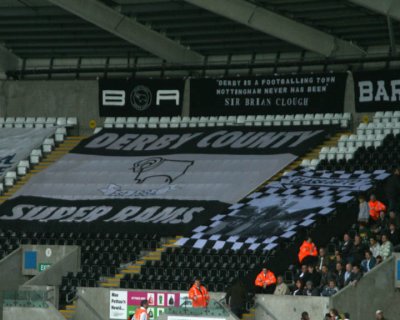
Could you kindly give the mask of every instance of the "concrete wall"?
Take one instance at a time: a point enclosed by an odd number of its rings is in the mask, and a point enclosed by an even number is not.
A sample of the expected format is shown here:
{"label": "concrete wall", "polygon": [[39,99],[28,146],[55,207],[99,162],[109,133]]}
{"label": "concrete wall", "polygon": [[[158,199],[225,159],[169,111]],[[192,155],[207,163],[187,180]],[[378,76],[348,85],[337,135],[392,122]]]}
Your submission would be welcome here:
{"label": "concrete wall", "polygon": [[329,311],[329,298],[321,297],[288,296],[262,295],[257,295],[255,307],[256,311],[256,320],[287,320],[300,319],[302,311],[307,311],[309,314],[311,319],[323,319],[323,316]]}
{"label": "concrete wall", "polygon": [[22,274],[22,249],[18,248],[9,255],[0,261],[0,291],[12,291],[17,290],[20,285],[26,282],[29,278]]}
{"label": "concrete wall", "polygon": [[100,125],[98,107],[98,84],[96,80],[89,81],[81,80],[73,80],[69,81],[57,80],[51,81],[0,81],[0,116],[19,116],[30,117],[45,116],[50,117],[65,116],[78,117],[79,125],[79,133],[83,135],[91,134],[94,130],[89,128],[89,120],[96,120]]}
{"label": "concrete wall", "polygon": [[28,319],[31,320],[65,320],[65,318],[59,313],[57,309],[50,305],[48,309],[40,308],[34,308],[12,307],[4,307],[3,312],[3,319],[6,320]]}
{"label": "concrete wall", "polygon": [[[385,316],[389,319],[399,319],[400,311],[400,291],[394,287],[395,271],[395,260],[392,256],[391,258],[375,268],[365,276],[361,280],[356,287],[349,286],[344,289],[331,298],[331,305],[342,312],[349,312],[352,319],[370,319],[374,318],[376,310],[380,309],[384,311]],[[395,255],[400,258],[400,253]]]}

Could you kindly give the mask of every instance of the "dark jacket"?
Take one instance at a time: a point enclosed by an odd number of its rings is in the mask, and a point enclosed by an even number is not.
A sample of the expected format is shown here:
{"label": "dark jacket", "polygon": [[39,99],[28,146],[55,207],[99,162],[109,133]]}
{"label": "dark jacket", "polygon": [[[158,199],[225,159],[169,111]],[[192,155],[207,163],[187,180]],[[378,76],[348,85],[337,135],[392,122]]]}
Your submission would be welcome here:
{"label": "dark jacket", "polygon": [[395,230],[394,233],[388,232],[388,237],[390,241],[393,245],[394,246],[398,245],[399,243],[400,245],[400,237],[399,230]]}
{"label": "dark jacket", "polygon": [[340,273],[336,272],[335,273],[336,279],[336,283],[339,289],[344,287],[344,276],[345,272],[343,269]]}
{"label": "dark jacket", "polygon": [[376,264],[376,258],[372,256],[370,260],[368,262],[366,259],[361,262],[361,268],[363,272],[367,272],[373,268]]}
{"label": "dark jacket", "polygon": [[355,281],[359,282],[362,277],[362,273],[360,272],[356,273],[352,272],[345,285],[347,285],[352,282]]}
{"label": "dark jacket", "polygon": [[366,248],[362,243],[358,243],[360,244],[353,244],[350,255],[353,259],[353,263],[356,264],[360,264],[364,257]]}
{"label": "dark jacket", "polygon": [[353,245],[353,241],[351,240],[347,241],[349,242],[345,242],[341,245],[340,250],[341,253],[343,257],[347,259],[349,256],[351,252]]}
{"label": "dark jacket", "polygon": [[303,295],[308,296],[319,296],[320,294],[318,289],[317,288],[313,288],[310,290],[306,288],[305,287],[303,294]]}
{"label": "dark jacket", "polygon": [[226,293],[225,299],[227,304],[231,306],[232,307],[233,306],[237,308],[244,308],[246,304],[248,291],[247,290],[246,286],[243,281],[238,281],[229,287]]}

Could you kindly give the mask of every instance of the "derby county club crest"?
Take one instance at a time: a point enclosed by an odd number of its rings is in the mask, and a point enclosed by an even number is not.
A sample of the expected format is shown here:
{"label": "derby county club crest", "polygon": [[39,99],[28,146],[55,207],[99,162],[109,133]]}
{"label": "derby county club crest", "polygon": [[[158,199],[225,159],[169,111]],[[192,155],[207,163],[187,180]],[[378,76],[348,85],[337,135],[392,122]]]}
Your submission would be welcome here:
{"label": "derby county club crest", "polygon": [[142,111],[146,110],[151,106],[152,100],[152,95],[151,91],[148,87],[141,85],[135,87],[134,88],[131,93],[130,100],[131,98],[131,103],[134,109],[138,111]]}

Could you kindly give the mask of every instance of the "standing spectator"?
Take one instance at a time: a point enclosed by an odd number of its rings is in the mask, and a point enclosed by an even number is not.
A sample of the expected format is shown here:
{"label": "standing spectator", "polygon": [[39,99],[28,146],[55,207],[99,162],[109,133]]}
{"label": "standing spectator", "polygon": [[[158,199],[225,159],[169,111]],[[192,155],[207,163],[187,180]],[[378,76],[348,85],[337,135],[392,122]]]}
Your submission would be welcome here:
{"label": "standing spectator", "polygon": [[340,263],[336,263],[336,271],[335,269],[336,281],[337,285],[340,289],[344,286],[345,278],[344,280],[345,271],[343,269],[343,265]]}
{"label": "standing spectator", "polygon": [[381,202],[377,200],[375,195],[373,194],[371,194],[369,203],[370,212],[370,216],[373,221],[377,221],[379,217],[380,212],[383,211],[385,212],[386,210],[386,206]]}
{"label": "standing spectator", "polygon": [[367,201],[364,195],[360,195],[358,201],[359,199],[359,205],[358,222],[361,224],[367,224],[369,220],[370,214],[370,209]]}
{"label": "standing spectator", "polygon": [[235,283],[228,288],[227,292],[225,297],[226,303],[230,308],[233,313],[239,318],[241,318],[246,309],[247,296],[248,292],[246,286],[246,285],[243,280],[244,279],[238,279]]}
{"label": "standing spectator", "polygon": [[391,223],[395,224],[396,228],[400,228],[400,218],[399,214],[392,210],[392,211],[389,212],[389,223]]}
{"label": "standing spectator", "polygon": [[319,250],[319,255],[317,261],[316,269],[317,271],[321,271],[323,265],[329,266],[329,261],[326,255],[326,251],[325,248],[321,247]]}
{"label": "standing spectator", "polygon": [[400,168],[396,167],[393,172],[393,176],[389,177],[386,183],[385,190],[386,196],[388,200],[389,204],[389,210],[391,211],[400,212]]}
{"label": "standing spectator", "polygon": [[316,260],[316,258],[318,254],[317,249],[314,243],[313,242],[311,237],[308,237],[303,243],[300,248],[298,255],[299,262],[303,264],[314,264]]}
{"label": "standing spectator", "polygon": [[361,263],[361,268],[364,273],[366,273],[370,271],[376,264],[376,258],[373,256],[371,251],[369,250],[368,249],[365,253],[365,258]]}
{"label": "standing spectator", "polygon": [[344,282],[344,286],[345,286],[350,282],[350,278],[352,273],[352,269],[353,267],[351,263],[347,263],[345,267]]}
{"label": "standing spectator", "polygon": [[277,284],[274,293],[274,295],[286,295],[290,294],[290,291],[287,285],[284,283],[283,278],[280,274],[277,278]]}
{"label": "standing spectator", "polygon": [[306,312],[302,312],[301,316],[301,320],[310,320],[309,314]]}
{"label": "standing spectator", "polygon": [[293,292],[293,296],[300,296],[304,295],[304,288],[303,281],[299,279],[297,280],[296,280],[295,284],[295,288]]}
{"label": "standing spectator", "polygon": [[366,249],[362,242],[361,243],[361,239],[359,235],[354,236],[354,240],[352,248],[350,253],[351,261],[354,264],[359,264],[364,259],[365,249]]}
{"label": "standing spectator", "polygon": [[341,245],[340,252],[346,262],[348,262],[352,250],[353,244],[353,242],[350,237],[349,234],[345,233],[343,237],[343,244]]}
{"label": "standing spectator", "polygon": [[382,237],[382,243],[380,249],[380,256],[385,260],[391,256],[393,251],[393,247],[392,243],[388,240],[388,238],[387,234],[383,234]]}
{"label": "standing spectator", "polygon": [[255,284],[258,289],[259,293],[269,294],[274,292],[276,283],[276,278],[273,272],[266,267],[264,267],[260,273],[258,275],[255,281]]}
{"label": "standing spectator", "polygon": [[352,269],[352,272],[349,279],[347,284],[349,284],[353,286],[356,286],[361,279],[362,277],[362,273],[359,266],[358,265],[354,265]]}
{"label": "standing spectator", "polygon": [[209,294],[206,288],[201,284],[201,280],[200,278],[196,278],[194,283],[192,287],[190,288],[189,293],[189,297],[192,301],[192,305],[195,309],[199,307],[203,308],[207,307],[210,299]]}
{"label": "standing spectator", "polygon": [[370,251],[371,251],[373,256],[376,258],[380,255],[380,246],[379,242],[377,242],[375,238],[371,237],[370,240]]}
{"label": "standing spectator", "polygon": [[389,240],[392,244],[394,248],[400,244],[400,238],[399,231],[396,227],[394,223],[390,223],[389,225],[389,229],[388,236]]}
{"label": "standing spectator", "polygon": [[312,282],[313,281],[307,281],[304,290],[304,295],[309,296],[319,296],[319,290],[316,288],[314,286]]}
{"label": "standing spectator", "polygon": [[338,287],[336,285],[335,280],[331,280],[333,279],[329,280],[329,285],[324,288],[321,294],[322,296],[329,297],[335,294],[339,291]]}

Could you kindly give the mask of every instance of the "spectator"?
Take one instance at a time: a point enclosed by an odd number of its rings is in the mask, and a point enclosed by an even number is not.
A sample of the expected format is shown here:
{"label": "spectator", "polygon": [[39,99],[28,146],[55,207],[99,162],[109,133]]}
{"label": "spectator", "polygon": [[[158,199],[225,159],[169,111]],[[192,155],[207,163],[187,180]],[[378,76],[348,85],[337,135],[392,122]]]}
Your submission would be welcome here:
{"label": "spectator", "polygon": [[[339,251],[336,251],[335,254],[335,256],[332,262],[332,269],[333,269],[335,268],[337,263],[345,264],[344,263],[342,256]],[[333,270],[331,270],[333,271],[335,270]]]}
{"label": "spectator", "polygon": [[396,227],[396,228],[400,228],[400,218],[399,214],[394,211],[390,211],[389,214],[389,223],[394,223]]}
{"label": "spectator", "polygon": [[310,281],[312,281],[314,287],[317,287],[320,283],[321,279],[321,275],[316,271],[314,265],[313,266],[312,264],[308,266],[308,273],[306,277],[304,278],[305,282]]}
{"label": "spectator", "polygon": [[319,296],[319,290],[316,288],[314,286],[312,282],[313,281],[307,281],[304,290],[304,295],[309,296]]}
{"label": "spectator", "polygon": [[339,291],[338,286],[337,288],[335,280],[331,280],[333,279],[329,280],[329,285],[324,288],[321,295],[327,297],[329,297],[335,294]]}
{"label": "spectator", "polygon": [[373,233],[382,235],[384,233],[388,232],[388,220],[384,211],[381,211],[379,215],[379,217],[377,221],[376,220],[372,231]]}
{"label": "spectator", "polygon": [[373,256],[371,251],[369,250],[368,249],[365,253],[365,259],[362,261],[361,266],[362,271],[365,273],[369,272],[376,264],[376,258]]}
{"label": "spectator", "polygon": [[359,264],[363,260],[365,252],[365,248],[361,241],[361,239],[359,235],[357,235],[354,237],[354,241],[350,254],[350,261],[354,264]]}
{"label": "spectator", "polygon": [[276,278],[273,272],[266,267],[264,267],[261,272],[257,275],[255,282],[255,286],[258,288],[258,292],[266,294],[273,293],[275,289],[276,283]]}
{"label": "spectator", "polygon": [[376,265],[378,265],[382,263],[383,261],[383,259],[379,254],[376,258]]}
{"label": "spectator", "polygon": [[231,285],[228,289],[225,297],[226,303],[230,308],[233,313],[239,318],[241,318],[246,308],[247,297],[248,291],[244,282],[243,279],[238,279],[236,282]]}
{"label": "spectator", "polygon": [[319,255],[317,261],[316,269],[317,271],[321,271],[323,265],[329,266],[329,260],[326,255],[326,251],[325,248],[321,247],[319,250]]}
{"label": "spectator", "polygon": [[371,231],[367,225],[361,224],[360,224],[358,229],[358,233],[361,239],[363,244],[368,245],[369,241],[370,238],[372,234]]}
{"label": "spectator", "polygon": [[375,238],[371,237],[370,240],[370,250],[375,258],[377,258],[378,255],[380,255],[380,246],[379,242],[377,242]]}
{"label": "spectator", "polygon": [[321,272],[321,277],[319,285],[319,289],[322,291],[324,288],[324,287],[328,286],[329,281],[331,277],[331,275],[327,267],[328,266],[323,266]]}
{"label": "spectator", "polygon": [[149,306],[148,300],[142,300],[140,304],[140,307],[136,309],[133,319],[136,320],[146,320],[150,319],[149,315],[147,311],[147,310]]}
{"label": "spectator", "polygon": [[340,252],[343,257],[345,261],[348,261],[353,245],[353,243],[349,235],[349,234],[345,233],[343,237],[343,244],[341,245]]}
{"label": "spectator", "polygon": [[192,306],[195,308],[203,308],[207,307],[210,299],[209,294],[206,288],[201,284],[201,280],[200,278],[196,278],[194,283],[192,287],[190,289],[188,295],[190,300],[191,298],[192,302]]}
{"label": "spectator", "polygon": [[383,234],[382,237],[382,243],[380,249],[380,256],[385,260],[391,256],[393,251],[393,247],[392,243],[388,240],[388,238],[387,234]]}
{"label": "spectator", "polygon": [[379,310],[377,310],[376,313],[376,319],[379,320],[386,320],[386,319],[383,314],[383,311]]}
{"label": "spectator", "polygon": [[318,254],[317,249],[315,245],[312,241],[312,237],[308,237],[303,243],[301,246],[298,254],[299,262],[303,264],[314,264],[316,260],[316,258]]}
{"label": "spectator", "polygon": [[300,279],[298,279],[295,283],[295,290],[293,292],[293,296],[300,296],[304,295],[304,288],[303,281]]}
{"label": "spectator", "polygon": [[344,282],[344,286],[347,286],[350,281],[350,278],[352,273],[352,269],[353,267],[351,263],[347,263],[345,267]]}
{"label": "spectator", "polygon": [[302,312],[301,316],[301,320],[310,320],[309,314],[306,312]]}
{"label": "spectator", "polygon": [[336,263],[336,271],[335,269],[336,281],[337,285],[339,288],[343,288],[345,280],[344,278],[345,272],[343,269],[343,265],[340,263]]}
{"label": "spectator", "polygon": [[349,279],[347,284],[349,284],[355,286],[356,286],[359,281],[360,281],[362,277],[362,273],[359,266],[358,265],[354,265],[352,269],[352,272]]}
{"label": "spectator", "polygon": [[290,294],[290,291],[287,285],[284,283],[283,278],[280,274],[277,278],[277,284],[274,293],[274,295],[286,295]]}
{"label": "spectator", "polygon": [[308,269],[307,265],[304,265],[304,263],[301,267],[300,273],[298,277],[299,279],[303,280],[304,283],[306,278],[307,280],[308,275]]}
{"label": "spectator", "polygon": [[339,317],[339,312],[335,309],[331,309],[329,313],[331,317],[332,320],[337,320],[341,319]]}
{"label": "spectator", "polygon": [[367,224],[369,220],[370,213],[370,209],[367,201],[364,195],[360,195],[358,199],[359,201],[359,205],[358,222],[361,224]]}
{"label": "spectator", "polygon": [[388,238],[391,243],[392,243],[393,247],[395,247],[399,245],[400,243],[400,237],[399,232],[394,223],[389,223],[389,227]]}
{"label": "spectator", "polygon": [[371,194],[369,203],[370,212],[370,216],[373,221],[377,221],[379,217],[380,212],[385,212],[386,210],[386,206],[381,202],[377,200],[375,195],[373,194]]}
{"label": "spectator", "polygon": [[393,174],[391,177],[389,177],[386,183],[385,188],[386,197],[387,197],[389,204],[389,210],[391,211],[400,212],[400,167],[399,169],[398,167],[394,169]]}

